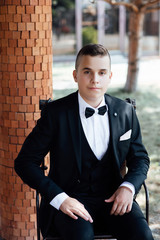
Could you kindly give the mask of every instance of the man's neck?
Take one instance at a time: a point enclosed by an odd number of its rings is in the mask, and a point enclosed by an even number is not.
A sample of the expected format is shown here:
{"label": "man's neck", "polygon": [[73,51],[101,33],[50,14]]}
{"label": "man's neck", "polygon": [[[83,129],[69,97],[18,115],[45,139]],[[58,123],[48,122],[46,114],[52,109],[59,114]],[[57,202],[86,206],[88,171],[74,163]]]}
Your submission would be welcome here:
{"label": "man's neck", "polygon": [[88,104],[92,107],[95,108],[96,108],[100,105],[104,98],[103,95],[101,98],[94,100],[96,99],[90,100],[85,98],[84,100],[84,96],[83,98],[79,92],[80,97]]}

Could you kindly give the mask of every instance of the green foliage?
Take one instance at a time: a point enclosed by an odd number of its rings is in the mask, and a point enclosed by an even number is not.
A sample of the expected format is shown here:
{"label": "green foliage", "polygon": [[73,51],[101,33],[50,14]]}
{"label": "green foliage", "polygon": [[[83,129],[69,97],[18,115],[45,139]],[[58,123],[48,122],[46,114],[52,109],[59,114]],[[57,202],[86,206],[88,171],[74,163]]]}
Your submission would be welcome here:
{"label": "green foliage", "polygon": [[97,30],[92,26],[87,27],[83,28],[82,32],[83,42],[83,46],[91,43],[98,43],[97,38]]}
{"label": "green foliage", "polygon": [[75,4],[75,0],[52,0],[53,5],[53,9],[54,7],[55,9],[60,7],[64,7],[66,10],[74,8]]}

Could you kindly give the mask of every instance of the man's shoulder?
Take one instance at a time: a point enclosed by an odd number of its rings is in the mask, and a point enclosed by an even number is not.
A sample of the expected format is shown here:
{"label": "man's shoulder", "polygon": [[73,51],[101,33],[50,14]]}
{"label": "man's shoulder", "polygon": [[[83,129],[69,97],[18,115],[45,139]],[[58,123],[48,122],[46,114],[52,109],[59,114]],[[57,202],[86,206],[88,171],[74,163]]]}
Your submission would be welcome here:
{"label": "man's shoulder", "polygon": [[105,94],[105,98],[106,102],[107,103],[109,108],[122,114],[127,114],[127,115],[129,114],[130,115],[133,109],[133,105],[125,100],[126,99],[121,99],[114,96],[108,95],[110,94]]}
{"label": "man's shoulder", "polygon": [[71,107],[74,103],[75,104],[76,101],[78,101],[77,92],[74,92],[68,95],[55,100],[50,101],[47,105],[48,110],[53,110],[53,109],[55,110],[61,108],[61,110]]}
{"label": "man's shoulder", "polygon": [[114,104],[118,104],[116,103],[128,106],[128,102],[124,99],[121,99],[117,97],[107,94],[105,94],[106,103],[107,102]]}

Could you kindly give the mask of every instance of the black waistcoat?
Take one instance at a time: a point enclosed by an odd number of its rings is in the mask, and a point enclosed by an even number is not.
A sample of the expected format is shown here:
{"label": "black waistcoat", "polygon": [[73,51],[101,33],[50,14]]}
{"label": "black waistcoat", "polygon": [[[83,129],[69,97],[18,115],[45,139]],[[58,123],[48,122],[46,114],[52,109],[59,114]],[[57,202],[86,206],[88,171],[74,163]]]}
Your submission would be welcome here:
{"label": "black waistcoat", "polygon": [[107,151],[101,160],[98,160],[97,158],[91,149],[85,136],[82,126],[81,127],[81,139],[82,161],[82,172],[78,183],[75,189],[75,193],[82,194],[89,194],[89,196],[110,197],[117,188],[119,186],[116,178],[114,160],[113,162],[112,148],[111,143],[110,143]]}

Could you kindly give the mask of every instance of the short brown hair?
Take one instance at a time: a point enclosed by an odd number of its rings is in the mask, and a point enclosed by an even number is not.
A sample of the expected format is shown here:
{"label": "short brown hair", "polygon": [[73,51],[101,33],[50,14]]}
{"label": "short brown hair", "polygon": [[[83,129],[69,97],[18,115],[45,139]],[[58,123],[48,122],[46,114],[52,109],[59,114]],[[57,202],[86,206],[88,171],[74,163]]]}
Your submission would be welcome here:
{"label": "short brown hair", "polygon": [[97,55],[104,56],[108,56],[109,58],[110,63],[111,65],[111,60],[110,55],[108,51],[103,45],[99,44],[89,44],[85,46],[79,51],[79,53],[77,55],[75,64],[75,68],[76,70],[78,69],[79,61],[81,57],[82,56],[86,55],[93,56],[99,56]]}

